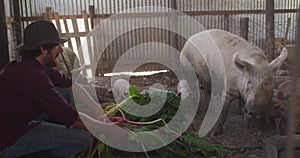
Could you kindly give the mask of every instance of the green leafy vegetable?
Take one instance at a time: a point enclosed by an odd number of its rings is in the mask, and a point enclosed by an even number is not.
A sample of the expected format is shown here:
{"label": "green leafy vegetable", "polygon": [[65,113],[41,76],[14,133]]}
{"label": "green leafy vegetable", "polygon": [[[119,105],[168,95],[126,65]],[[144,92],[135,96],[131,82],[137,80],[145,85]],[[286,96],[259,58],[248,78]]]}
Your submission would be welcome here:
{"label": "green leafy vegetable", "polygon": [[[152,131],[166,125],[170,121],[172,120],[177,112],[180,105],[180,98],[175,93],[171,91],[161,90],[156,90],[148,92],[141,94],[135,87],[131,86],[128,91],[130,96],[126,99],[118,104],[111,105],[105,108],[103,112],[108,116],[112,116],[111,118],[117,121],[123,119],[121,122],[121,126],[130,130],[134,131],[143,132],[146,134],[151,134],[155,139],[147,140],[143,140],[148,138],[141,135],[141,136],[132,137],[128,138],[128,141],[145,142],[149,143],[146,145],[156,145],[160,143],[164,143],[165,137],[172,132],[171,130],[167,131],[153,132],[146,132],[148,131]],[[178,138],[166,146],[151,152],[157,154],[163,158],[188,157],[194,154],[201,154],[206,157],[215,155],[216,156],[224,156],[228,155],[230,151],[226,150],[223,145],[215,144],[211,144],[204,139],[197,136],[193,134],[184,133],[180,136],[173,132],[174,135]],[[147,117],[139,117],[133,116],[121,110],[122,107],[131,107],[131,105],[136,104],[140,106],[151,106],[155,107],[164,100],[164,105],[158,112],[151,116]],[[120,157],[124,152],[119,151],[108,146],[105,146],[105,148],[102,152],[102,157],[113,156]],[[184,117],[180,117],[180,118],[176,120],[176,125],[180,128],[185,121]],[[149,153],[145,153],[146,156],[149,157]],[[116,154],[120,152],[120,155]],[[184,106],[189,106],[187,105],[181,105]],[[138,153],[132,153],[135,154],[140,154]]]}

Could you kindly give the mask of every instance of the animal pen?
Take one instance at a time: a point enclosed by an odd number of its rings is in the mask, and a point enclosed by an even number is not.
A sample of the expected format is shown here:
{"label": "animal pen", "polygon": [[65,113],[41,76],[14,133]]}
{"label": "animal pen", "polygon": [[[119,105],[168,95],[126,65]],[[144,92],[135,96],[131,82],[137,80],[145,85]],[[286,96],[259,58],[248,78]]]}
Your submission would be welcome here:
{"label": "animal pen", "polygon": [[[33,0],[29,1],[17,0],[11,0],[6,2],[6,11],[8,18],[9,36],[11,58],[15,57],[15,46],[21,43],[21,31],[31,22],[36,20],[47,19],[54,22],[62,36],[70,39],[67,46],[73,49],[77,54],[81,64],[85,63],[87,71],[82,72],[86,75],[87,73],[95,75],[111,72],[118,58],[125,52],[131,48],[139,44],[149,42],[155,42],[164,43],[173,47],[180,51],[186,40],[187,39],[168,30],[150,27],[146,28],[139,28],[125,33],[113,40],[104,51],[100,59],[91,47],[91,40],[85,38],[95,26],[111,16],[116,19],[117,29],[127,26],[134,27],[135,23],[129,21],[135,20],[141,17],[145,20],[149,20],[153,23],[158,23],[171,15],[167,8],[171,8],[195,18],[206,29],[220,29],[228,31],[243,37],[255,45],[269,52],[273,53],[275,47],[272,41],[276,41],[276,45],[293,43],[295,39],[295,28],[296,10],[300,0],[274,0],[273,4],[269,4],[272,0],[268,1],[256,0],[156,0],[78,0]],[[89,46],[89,54],[84,55],[78,52],[81,45],[85,40]],[[179,16],[166,27],[172,28],[172,26],[182,22]],[[166,9],[155,10],[155,8],[138,9],[138,8],[150,6],[164,7]],[[144,66],[140,71],[155,69],[155,67]],[[101,63],[95,68],[88,67],[90,63]],[[125,16],[127,20],[121,21]],[[274,22],[270,24],[266,21]],[[270,58],[275,57],[271,54]],[[274,14],[274,20],[271,19]],[[271,9],[265,10],[269,7]],[[163,56],[164,54],[158,54]]]}
{"label": "animal pen", "polygon": [[[296,37],[297,14],[298,8],[300,4],[300,0],[8,0],[4,2],[5,9],[9,48],[9,56],[11,60],[17,57],[18,53],[14,48],[22,42],[22,31],[29,24],[34,21],[42,19],[52,21],[56,26],[62,37],[66,37],[71,39],[64,45],[73,49],[79,58],[80,64],[85,65],[83,75],[95,77],[104,75],[106,73],[119,71],[113,68],[120,57],[126,52],[139,45],[150,42],[157,43],[163,43],[162,47],[166,45],[171,46],[164,50],[171,51],[180,52],[185,43],[187,38],[169,30],[173,27],[184,21],[178,16],[174,16],[172,10],[176,10],[196,20],[202,25],[204,29],[219,29],[228,31],[244,38],[253,44],[266,51],[269,59],[274,58],[278,50],[285,46],[297,43],[297,50],[299,50],[299,34]],[[116,37],[102,37],[97,40],[92,36],[93,30],[102,24],[107,24],[106,28],[113,25],[116,33],[122,28],[128,27],[135,28]],[[155,56],[159,59],[163,59],[162,63],[173,63],[177,61],[167,53],[154,53],[155,51],[160,52],[160,47],[153,50],[153,54],[136,54],[130,57],[133,63],[149,56]],[[160,23],[165,20],[171,20],[166,23],[169,29],[156,28],[154,27],[136,27],[135,21],[141,18],[152,23]],[[135,71],[151,71],[155,70],[168,69],[165,65],[154,63],[146,63],[142,66],[138,67]],[[99,50],[97,46],[107,44],[100,41],[113,38],[113,39],[103,50]],[[142,48],[136,48],[136,52],[143,52]],[[82,45],[85,45],[87,52],[82,51]],[[112,19],[109,24],[104,21],[109,18]],[[278,149],[272,146],[270,151]],[[191,26],[184,29],[195,29]],[[197,32],[197,30],[189,30],[192,32]],[[282,146],[279,150],[283,150]]]}

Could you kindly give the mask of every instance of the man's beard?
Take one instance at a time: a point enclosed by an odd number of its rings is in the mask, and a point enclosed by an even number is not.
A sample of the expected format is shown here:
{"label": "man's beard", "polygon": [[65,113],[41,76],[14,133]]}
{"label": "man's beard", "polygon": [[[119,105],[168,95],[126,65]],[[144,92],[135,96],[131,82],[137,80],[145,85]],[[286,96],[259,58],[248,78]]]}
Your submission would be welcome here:
{"label": "man's beard", "polygon": [[45,58],[44,63],[45,63],[45,67],[56,67],[57,65],[57,60],[55,59]]}

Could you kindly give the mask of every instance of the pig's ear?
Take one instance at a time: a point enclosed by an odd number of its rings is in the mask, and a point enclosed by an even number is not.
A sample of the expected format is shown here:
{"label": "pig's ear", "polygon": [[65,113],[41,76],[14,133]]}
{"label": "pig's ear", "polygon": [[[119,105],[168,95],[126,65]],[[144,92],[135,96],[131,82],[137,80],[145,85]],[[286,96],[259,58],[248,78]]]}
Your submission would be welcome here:
{"label": "pig's ear", "polygon": [[240,59],[238,55],[239,54],[235,54],[234,58],[234,62],[233,60],[235,66],[237,67],[240,72],[245,73],[250,72],[252,69],[253,65],[245,61]]}
{"label": "pig's ear", "polygon": [[284,47],[281,52],[280,56],[279,56],[276,58],[271,62],[269,64],[270,67],[274,72],[277,71],[277,70],[281,64],[285,61],[288,55],[288,52],[286,48]]}

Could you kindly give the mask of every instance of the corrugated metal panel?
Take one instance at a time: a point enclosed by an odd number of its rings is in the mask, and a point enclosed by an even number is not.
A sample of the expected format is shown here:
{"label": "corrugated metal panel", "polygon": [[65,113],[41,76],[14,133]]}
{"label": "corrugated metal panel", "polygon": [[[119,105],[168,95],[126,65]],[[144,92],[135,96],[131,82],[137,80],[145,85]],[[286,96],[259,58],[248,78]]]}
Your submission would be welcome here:
{"label": "corrugated metal panel", "polygon": [[[262,48],[265,48],[265,21],[264,10],[266,6],[265,1],[259,0],[177,0],[177,10],[184,12],[202,12],[206,14],[214,14],[212,15],[192,15],[193,17],[201,22],[205,28],[210,29],[215,28],[227,30],[238,35],[240,34],[239,25],[240,18],[245,17],[249,17],[249,41]],[[80,15],[83,10],[89,11],[89,6],[94,4],[95,10],[95,14],[115,14],[131,8],[137,8],[130,11],[133,13],[152,13],[157,11],[155,10],[141,10],[136,7],[152,6],[170,7],[170,0],[26,0],[28,1],[20,0],[22,17],[41,16],[46,12],[46,7],[52,7],[53,12],[57,12],[61,15]],[[284,38],[286,25],[288,18],[291,18],[291,23],[290,28],[288,31],[288,41],[295,41],[295,24],[296,12],[291,12],[291,9],[295,9],[300,5],[298,0],[275,0],[275,9],[283,11],[275,14],[275,38]],[[227,14],[221,11],[234,11]]]}

